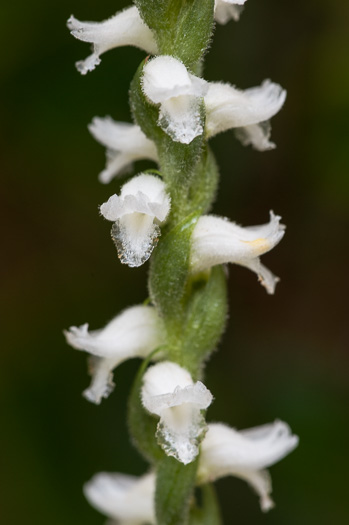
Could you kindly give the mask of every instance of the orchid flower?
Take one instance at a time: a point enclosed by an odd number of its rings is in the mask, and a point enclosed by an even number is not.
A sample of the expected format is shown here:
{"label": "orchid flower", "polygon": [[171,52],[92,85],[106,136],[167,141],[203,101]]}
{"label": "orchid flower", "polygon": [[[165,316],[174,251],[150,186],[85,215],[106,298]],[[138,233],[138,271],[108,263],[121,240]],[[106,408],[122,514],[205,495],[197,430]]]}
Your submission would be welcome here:
{"label": "orchid flower", "polygon": [[270,211],[270,222],[260,226],[242,227],[223,218],[209,215],[200,218],[193,232],[191,252],[191,268],[193,273],[199,272],[218,264],[229,263],[234,263],[248,268],[256,273],[261,283],[266,289],[269,294],[273,294],[279,278],[275,276],[264,266],[260,262],[259,256],[269,251],[280,242],[285,232],[285,226],[279,223],[281,218]]}
{"label": "orchid flower", "polygon": [[198,447],[206,431],[206,425],[201,410],[205,409],[211,404],[213,396],[201,381],[194,383],[188,371],[175,363],[164,361],[149,368],[144,375],[141,396],[144,407],[151,413],[160,417],[157,429],[157,436],[159,444],[163,448],[167,455],[172,456],[182,463],[187,464],[193,461],[199,452]]}
{"label": "orchid flower", "polygon": [[72,15],[68,20],[67,25],[74,37],[80,40],[93,44],[93,53],[84,60],[76,62],[76,67],[81,74],[85,75],[88,71],[92,71],[101,62],[100,55],[109,50],[117,47],[128,46],[134,46],[143,49],[148,53],[154,54],[157,53],[157,45],[152,32],[142,19],[137,8],[133,6],[117,13],[112,17],[102,22],[82,22],[78,20]]}
{"label": "orchid flower", "polygon": [[90,481],[85,484],[83,489],[86,498],[92,506],[112,520],[112,523],[120,525],[156,525],[154,505],[155,487],[155,475],[151,473],[138,477],[116,473],[108,473],[102,472],[94,476]]}
{"label": "orchid flower", "polygon": [[203,133],[203,127],[201,123],[200,106],[201,98],[207,93],[208,85],[206,81],[189,73],[183,63],[171,56],[164,55],[153,58],[146,63],[143,70],[142,87],[144,93],[149,100],[155,104],[160,104],[158,124],[174,141],[189,144],[196,137]]}
{"label": "orchid flower", "polygon": [[118,175],[127,172],[135,160],[148,159],[157,162],[158,158],[156,147],[153,141],[149,140],[143,133],[138,125],[121,122],[116,122],[110,117],[101,118],[95,117],[89,126],[89,130],[96,140],[107,148],[107,160],[106,167],[99,175],[100,182],[107,184]]}
{"label": "orchid flower", "polygon": [[236,137],[245,145],[250,144],[259,151],[275,148],[275,144],[269,141],[271,128],[268,120],[279,112],[284,103],[286,96],[286,91],[281,86],[265,79],[262,85],[242,91],[228,84],[219,82],[209,83],[209,89],[205,96],[206,118],[206,132],[208,138],[232,128],[236,129]]}
{"label": "orchid flower", "polygon": [[170,209],[170,199],[165,190],[165,183],[159,178],[153,175],[141,174],[133,178],[122,187],[120,195],[114,195],[105,203],[101,205],[100,212],[106,219],[114,222],[112,229],[112,237],[116,245],[121,262],[131,267],[141,266],[150,256],[161,234],[159,225],[165,222]]}
{"label": "orchid flower", "polygon": [[135,357],[146,357],[164,342],[164,333],[163,322],[159,317],[154,307],[140,305],[128,308],[114,318],[102,329],[89,331],[88,324],[77,327],[73,326],[64,332],[68,344],[74,348],[88,352],[92,355],[89,361],[92,382],[90,386],[83,394],[90,401],[98,404],[111,393],[114,387],[113,378],[113,370],[125,360]]}
{"label": "orchid flower", "polygon": [[224,476],[231,475],[238,477],[247,481],[260,497],[260,503],[262,511],[267,511],[275,505],[270,496],[272,488],[269,473],[264,469],[279,461],[295,449],[298,444],[298,437],[292,434],[290,429],[286,423],[279,421],[273,423],[242,431],[238,431],[221,423],[209,424],[207,433],[202,443],[199,463],[198,476],[201,483],[216,480]]}

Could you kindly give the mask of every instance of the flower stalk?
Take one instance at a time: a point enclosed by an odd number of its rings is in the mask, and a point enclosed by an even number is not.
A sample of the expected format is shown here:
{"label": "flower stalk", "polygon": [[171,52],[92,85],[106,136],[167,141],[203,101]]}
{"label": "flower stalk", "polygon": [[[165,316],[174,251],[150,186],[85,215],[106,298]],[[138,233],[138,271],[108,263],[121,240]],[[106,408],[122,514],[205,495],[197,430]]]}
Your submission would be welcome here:
{"label": "flower stalk", "polygon": [[[118,523],[170,525],[219,525],[222,521],[211,482],[224,475],[235,475],[247,481],[260,494],[262,511],[272,507],[270,480],[264,469],[282,458],[297,445],[297,439],[283,422],[239,433],[221,424],[206,424],[206,412],[213,400],[213,395],[203,382],[206,363],[221,339],[227,318],[227,279],[223,264],[230,262],[244,266],[255,272],[268,293],[273,294],[278,279],[259,261],[259,256],[276,246],[285,233],[280,218],[271,212],[269,224],[244,228],[226,219],[209,215],[216,195],[219,177],[216,161],[208,143],[209,137],[232,128],[241,142],[261,151],[273,148],[269,121],[282,107],[287,93],[278,85],[267,80],[258,87],[242,91],[228,84],[208,82],[202,78],[203,60],[211,40],[215,24],[238,19],[246,0],[135,0],[133,6],[100,23],[85,23],[71,17],[67,24],[74,37],[93,44],[93,54],[76,66],[83,75],[100,63],[100,55],[115,47],[134,45],[150,53],[138,67],[130,87],[130,104],[134,124],[116,122],[109,118],[94,118],[89,128],[93,136],[107,148],[107,165],[98,178],[104,184],[130,170],[135,160],[146,158],[155,162],[157,168],[132,178],[100,208],[101,215],[112,223],[112,236],[121,262],[131,267],[139,266],[149,260],[149,304],[128,308],[101,330],[89,331],[87,325],[70,328],[65,334],[69,345],[92,354],[92,383],[84,397],[98,404],[113,390],[112,371],[126,359],[136,357],[144,359],[131,390],[128,419],[130,433],[134,444],[150,465],[150,471],[139,479],[119,474],[99,474],[85,486],[86,498],[97,508]],[[202,491],[201,506],[195,501],[194,488]]]}

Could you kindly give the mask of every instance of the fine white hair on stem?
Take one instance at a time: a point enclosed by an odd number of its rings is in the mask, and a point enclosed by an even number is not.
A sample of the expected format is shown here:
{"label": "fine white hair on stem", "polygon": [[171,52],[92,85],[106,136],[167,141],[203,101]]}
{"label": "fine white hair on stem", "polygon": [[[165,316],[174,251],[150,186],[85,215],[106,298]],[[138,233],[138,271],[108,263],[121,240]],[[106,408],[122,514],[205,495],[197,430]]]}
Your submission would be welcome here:
{"label": "fine white hair on stem", "polygon": [[149,100],[155,104],[160,104],[158,124],[174,141],[189,145],[195,138],[203,133],[203,128],[201,120],[200,106],[202,97],[207,93],[208,85],[206,81],[190,73],[183,63],[171,56],[164,55],[156,57],[148,61],[144,67],[142,81],[142,88],[144,93]]}
{"label": "fine white hair on stem", "polygon": [[114,387],[113,378],[113,370],[125,360],[136,357],[146,357],[164,342],[164,332],[163,321],[158,315],[155,308],[151,306],[137,305],[126,309],[114,318],[103,329],[88,331],[88,323],[78,327],[73,326],[64,332],[67,341],[73,348],[85,351],[92,355],[89,360],[89,369],[92,380],[90,387],[84,391],[84,396],[90,401],[98,404],[111,393]]}
{"label": "fine white hair on stem", "polygon": [[271,210],[269,223],[258,226],[242,227],[224,218],[209,215],[200,217],[192,235],[191,258],[191,268],[193,273],[197,273],[218,264],[233,263],[244,266],[257,273],[259,280],[269,294],[273,294],[278,280],[259,260],[259,256],[269,251],[280,242],[285,232],[285,226],[280,223],[281,217],[276,215]]}
{"label": "fine white hair on stem", "polygon": [[79,72],[84,75],[88,72],[93,70],[101,62],[100,55],[109,50],[118,47],[131,45],[143,49],[148,53],[154,54],[158,51],[156,42],[152,32],[142,19],[137,8],[133,6],[117,13],[113,17],[101,22],[81,22],[72,15],[67,21],[67,25],[74,37],[80,40],[93,44],[93,53],[84,60],[76,62],[76,66]]}
{"label": "fine white hair on stem", "polygon": [[275,506],[270,496],[272,489],[270,474],[265,469],[279,461],[295,449],[298,444],[298,437],[292,434],[288,425],[280,420],[273,423],[242,431],[238,431],[221,423],[209,424],[207,433],[202,443],[198,473],[198,478],[201,483],[215,480],[228,475],[232,475],[247,481],[260,497],[260,503],[262,511],[266,511]]}
{"label": "fine white hair on stem", "polygon": [[141,130],[139,126],[134,124],[114,121],[110,116],[102,118],[96,116],[88,127],[88,129],[95,139],[107,148],[106,154],[107,158],[106,167],[99,175],[99,181],[105,184],[109,183],[113,178],[129,171],[132,167],[133,162],[138,160],[145,159],[158,161],[157,151],[154,142],[148,139]]}
{"label": "fine white hair on stem", "polygon": [[269,141],[271,128],[268,120],[279,112],[286,100],[286,91],[279,85],[266,79],[260,86],[244,90],[240,90],[229,84],[216,82],[209,84],[209,88],[205,97],[206,117],[206,133],[208,138],[229,129],[235,129],[237,138],[245,145],[251,144],[256,149],[261,151],[274,148],[275,144]]}
{"label": "fine white hair on stem", "polygon": [[164,223],[170,210],[170,198],[166,192],[165,183],[158,177],[147,174],[141,174],[133,178],[122,187],[120,195],[114,195],[105,203],[100,206],[100,213],[108,220],[114,222],[112,229],[112,237],[118,251],[118,255],[122,263],[126,264],[131,267],[138,267],[148,260],[161,235],[160,225]]}
{"label": "fine white hair on stem", "polygon": [[160,417],[156,434],[159,444],[168,455],[174,457],[179,461],[185,464],[192,462],[197,456],[199,451],[198,447],[206,431],[206,426],[204,418],[201,412],[211,404],[213,396],[201,381],[194,383],[188,371],[175,363],[169,362],[161,362],[149,368],[144,376],[141,396],[144,407],[151,413]]}

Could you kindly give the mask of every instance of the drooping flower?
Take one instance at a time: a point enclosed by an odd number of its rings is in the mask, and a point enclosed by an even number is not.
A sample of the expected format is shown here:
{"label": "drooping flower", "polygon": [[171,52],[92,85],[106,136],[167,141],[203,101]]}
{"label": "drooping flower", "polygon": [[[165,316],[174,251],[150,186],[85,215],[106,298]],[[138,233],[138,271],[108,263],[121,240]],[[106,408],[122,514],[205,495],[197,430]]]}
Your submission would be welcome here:
{"label": "drooping flower", "polygon": [[270,496],[272,489],[270,476],[266,468],[276,463],[297,447],[298,443],[298,437],[292,434],[290,429],[286,423],[279,421],[273,423],[242,431],[237,431],[221,423],[209,424],[207,433],[202,443],[198,472],[198,478],[200,482],[213,481],[224,476],[231,475],[238,477],[247,481],[260,497],[260,503],[262,511],[267,511],[275,505]]}
{"label": "drooping flower", "polygon": [[275,148],[275,143],[269,142],[271,129],[269,121],[283,106],[286,96],[286,91],[281,86],[266,79],[260,86],[241,91],[227,83],[210,83],[208,91],[205,97],[206,117],[206,131],[208,138],[232,128],[236,129],[236,137],[245,145],[251,144],[255,149],[261,151]]}
{"label": "drooping flower", "polygon": [[144,407],[151,413],[160,417],[156,434],[159,444],[168,456],[172,456],[182,463],[187,464],[194,460],[198,453],[198,447],[206,431],[206,425],[201,410],[205,409],[211,404],[213,396],[201,381],[194,383],[189,372],[177,364],[170,362],[161,362],[149,368],[144,376],[141,396]]}
{"label": "drooping flower", "polygon": [[84,486],[83,490],[86,498],[92,506],[112,520],[112,523],[120,525],[156,525],[154,505],[155,487],[155,475],[151,473],[139,477],[116,473],[107,473],[103,472],[96,475],[88,482]]}
{"label": "drooping flower", "polygon": [[144,67],[143,71],[142,84],[143,91],[147,98],[155,104],[160,104],[160,108],[158,124],[174,141],[188,144],[196,137],[203,133],[203,127],[201,123],[200,106],[200,99],[207,93],[208,85],[206,81],[189,73],[183,63],[171,56],[162,55],[154,58],[148,61]]}
{"label": "drooping flower", "polygon": [[73,326],[64,332],[67,341],[73,348],[85,351],[93,355],[89,361],[92,380],[90,387],[82,393],[89,401],[99,404],[103,398],[107,398],[114,388],[113,377],[113,371],[121,362],[134,357],[146,357],[164,342],[164,336],[163,321],[159,317],[154,307],[140,305],[128,308],[109,322],[103,329],[91,331],[88,330],[88,323],[78,327]]}
{"label": "drooping flower", "polygon": [[218,23],[223,25],[227,23],[231,19],[238,21],[241,13],[243,9],[243,5],[245,4],[246,0],[215,0],[215,19]]}
{"label": "drooping flower", "polygon": [[285,232],[285,226],[279,223],[281,218],[270,212],[270,222],[260,226],[242,227],[223,218],[209,215],[200,218],[193,232],[191,251],[191,268],[193,273],[199,272],[218,264],[233,263],[244,266],[257,273],[259,280],[269,294],[273,294],[278,280],[267,268],[260,263],[259,256],[267,252],[280,242]]}
{"label": "drooping flower", "polygon": [[131,267],[141,266],[150,256],[161,234],[159,225],[165,221],[170,209],[170,199],[165,190],[165,183],[159,178],[153,175],[141,174],[133,178],[122,187],[120,195],[114,195],[105,203],[100,206],[101,213],[106,219],[114,222],[112,229],[112,237],[117,248],[121,262]]}
{"label": "drooping flower", "polygon": [[93,53],[84,60],[76,63],[76,67],[81,74],[85,74],[89,71],[92,71],[101,62],[100,55],[105,52],[111,49],[128,45],[137,47],[144,50],[148,53],[153,54],[157,53],[157,45],[152,32],[142,19],[137,8],[133,6],[117,13],[113,17],[101,22],[82,22],[78,20],[72,15],[68,20],[67,25],[74,37],[85,42],[89,42],[93,44]]}
{"label": "drooping flower", "polygon": [[110,117],[101,118],[95,117],[89,126],[89,130],[96,140],[107,147],[107,160],[106,167],[99,175],[100,182],[107,184],[116,176],[125,172],[131,167],[134,161],[142,159],[146,159],[158,161],[158,157],[155,144],[145,136],[138,125],[121,122],[116,122]]}

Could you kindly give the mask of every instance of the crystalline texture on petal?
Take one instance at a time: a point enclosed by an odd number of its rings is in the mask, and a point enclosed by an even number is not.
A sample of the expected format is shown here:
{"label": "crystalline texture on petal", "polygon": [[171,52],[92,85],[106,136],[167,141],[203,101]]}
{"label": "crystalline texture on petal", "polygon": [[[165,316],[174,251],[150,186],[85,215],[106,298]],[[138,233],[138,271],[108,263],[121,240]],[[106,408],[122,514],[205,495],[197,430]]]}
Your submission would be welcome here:
{"label": "crystalline texture on petal", "polygon": [[100,182],[107,184],[116,176],[124,173],[131,168],[134,161],[144,159],[158,161],[157,151],[154,142],[148,139],[137,125],[121,122],[116,122],[110,117],[101,118],[95,117],[89,126],[89,130],[96,140],[107,148],[107,161],[106,168],[100,173],[99,178]]}
{"label": "crystalline texture on petal", "polygon": [[137,8],[133,6],[122,11],[107,20],[100,22],[82,22],[71,16],[67,23],[72,35],[78,39],[93,44],[93,53],[86,59],[76,63],[77,69],[83,74],[93,70],[100,62],[100,55],[112,48],[129,45],[138,47],[154,55],[157,51],[157,46],[152,32],[146,25],[141,18]]}
{"label": "crystalline texture on petal", "polygon": [[202,216],[195,227],[192,238],[191,257],[191,267],[194,274],[217,264],[234,263],[248,268],[257,273],[262,285],[266,288],[268,293],[273,293],[278,279],[266,268],[260,263],[259,256],[267,252],[277,245],[283,237],[285,228],[280,222],[280,217],[275,215],[271,211],[269,223],[260,226],[242,227],[223,218],[212,216]]}
{"label": "crystalline texture on petal", "polygon": [[206,409],[212,402],[212,395],[206,387],[199,381],[194,384],[189,373],[177,364],[168,362],[162,362],[148,369],[143,378],[142,401],[145,408],[150,412],[159,416],[160,420],[158,424],[156,436],[159,444],[168,455],[174,457],[182,463],[187,464],[194,460],[198,453],[198,447],[206,432],[206,424],[201,410]]}

